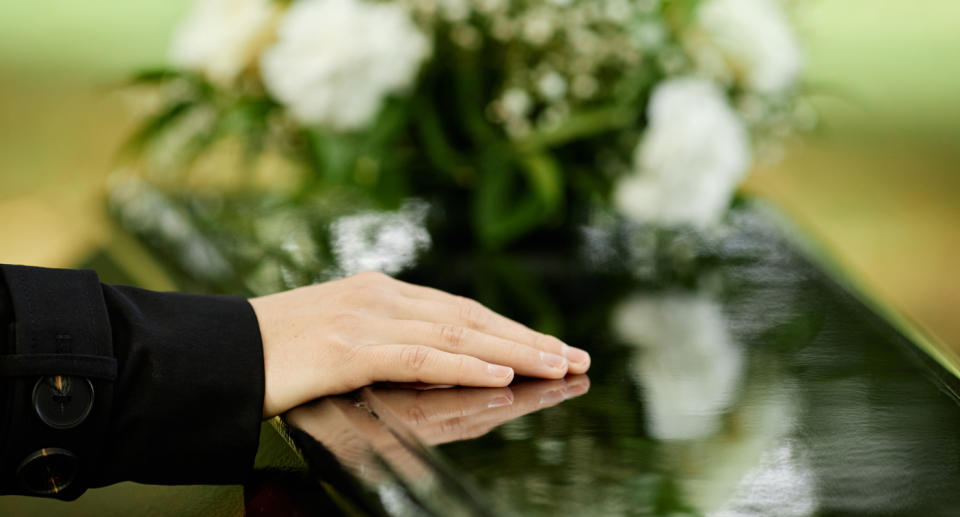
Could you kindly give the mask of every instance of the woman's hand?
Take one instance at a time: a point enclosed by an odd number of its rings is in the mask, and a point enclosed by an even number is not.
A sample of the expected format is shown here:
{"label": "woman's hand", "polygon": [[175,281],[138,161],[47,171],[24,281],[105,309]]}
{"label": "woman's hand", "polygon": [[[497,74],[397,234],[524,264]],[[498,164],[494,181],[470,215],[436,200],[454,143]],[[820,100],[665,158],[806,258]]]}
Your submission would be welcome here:
{"label": "woman's hand", "polygon": [[473,300],[402,282],[379,273],[367,272],[343,279],[249,300],[258,318],[263,341],[266,382],[263,415],[268,418],[315,398],[349,391],[379,381],[498,387],[509,385],[515,373],[528,376],[557,379],[569,373],[585,373],[591,361],[587,353],[497,314]]}

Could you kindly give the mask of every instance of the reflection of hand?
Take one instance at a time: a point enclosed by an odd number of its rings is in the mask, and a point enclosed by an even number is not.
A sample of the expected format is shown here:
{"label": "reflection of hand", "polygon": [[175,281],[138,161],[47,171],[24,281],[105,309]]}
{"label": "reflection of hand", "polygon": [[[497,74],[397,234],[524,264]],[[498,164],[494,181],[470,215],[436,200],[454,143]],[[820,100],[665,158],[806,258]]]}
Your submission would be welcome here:
{"label": "reflection of hand", "polygon": [[420,456],[413,453],[402,437],[408,429],[422,442],[433,445],[479,437],[506,422],[586,393],[589,388],[589,378],[583,374],[556,380],[524,380],[509,387],[497,388],[438,388],[423,390],[410,389],[366,388],[359,393],[362,404],[345,397],[328,397],[294,409],[284,416],[288,424],[305,432],[331,452],[338,462],[360,477],[375,482],[391,475],[379,465],[384,460],[393,469],[409,479],[419,479],[431,475],[431,469]]}
{"label": "reflection of hand", "polygon": [[553,406],[567,399],[579,396],[588,391],[590,383],[587,375],[577,375],[557,380],[527,380],[506,388],[469,389],[465,388],[442,388],[426,390],[400,389],[373,389],[368,392],[376,408],[381,406],[386,408],[405,424],[425,443],[433,445],[474,438],[484,435],[499,425],[529,413]]}
{"label": "reflection of hand", "polygon": [[472,300],[395,280],[383,274],[368,272],[343,279],[250,300],[258,319],[263,340],[266,381],[263,415],[270,417],[309,400],[326,395],[347,392],[376,381],[413,382],[501,388],[509,384],[515,374],[558,379],[569,373],[584,373],[589,366],[589,356],[584,352],[499,315]]}

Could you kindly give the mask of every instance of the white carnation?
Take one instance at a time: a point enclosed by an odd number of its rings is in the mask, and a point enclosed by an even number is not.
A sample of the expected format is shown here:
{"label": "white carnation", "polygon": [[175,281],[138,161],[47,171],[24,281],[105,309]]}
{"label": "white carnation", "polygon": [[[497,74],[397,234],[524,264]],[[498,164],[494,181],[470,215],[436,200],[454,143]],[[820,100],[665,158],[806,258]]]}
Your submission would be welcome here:
{"label": "white carnation", "polygon": [[272,39],[278,9],[275,2],[268,0],[199,0],[175,32],[170,52],[170,57],[174,65],[202,73],[211,81],[223,85],[229,85],[243,70],[256,61],[261,51]]}
{"label": "white carnation", "polygon": [[411,86],[424,59],[429,55],[430,47],[427,38],[414,24],[406,10],[396,3],[374,3],[361,0],[304,0],[293,4],[280,23],[277,42],[264,53],[261,62],[263,80],[270,93],[287,107],[294,116],[303,123],[325,126],[340,130],[358,129],[368,123],[380,108],[385,96]]}
{"label": "white carnation", "polygon": [[777,0],[707,0],[698,10],[696,23],[704,38],[693,38],[692,52],[699,65],[705,72],[729,78],[738,78],[746,87],[763,92],[778,92],[795,82],[802,66],[802,54],[789,22]]}
{"label": "white carnation", "polygon": [[664,440],[687,440],[709,437],[721,431],[723,415],[735,402],[743,373],[743,351],[729,336],[721,305],[709,298],[701,295],[668,294],[655,296],[637,296],[622,303],[614,312],[612,326],[623,340],[640,348],[631,363],[631,369],[638,384],[642,389],[652,437]]}
{"label": "white carnation", "polygon": [[689,225],[705,227],[715,223],[724,213],[736,188],[745,175],[751,162],[748,133],[740,120],[729,106],[723,92],[712,82],[691,78],[665,80],[653,92],[648,110],[648,128],[635,153],[635,172],[620,180],[612,194],[616,208],[631,219],[667,225]]}

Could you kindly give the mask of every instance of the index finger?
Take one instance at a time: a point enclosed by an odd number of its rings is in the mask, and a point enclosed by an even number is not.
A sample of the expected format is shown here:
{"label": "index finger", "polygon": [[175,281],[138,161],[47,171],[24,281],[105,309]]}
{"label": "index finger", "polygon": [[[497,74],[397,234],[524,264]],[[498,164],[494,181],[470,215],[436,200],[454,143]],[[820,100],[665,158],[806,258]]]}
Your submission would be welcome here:
{"label": "index finger", "polygon": [[498,337],[519,343],[566,358],[570,364],[569,373],[585,373],[590,364],[590,356],[586,351],[568,345],[557,338],[535,331],[488,308],[476,301],[466,297],[450,294],[440,290],[395,280],[395,287],[402,296],[416,300],[417,303],[405,304],[399,309],[410,319],[415,319],[460,325]]}

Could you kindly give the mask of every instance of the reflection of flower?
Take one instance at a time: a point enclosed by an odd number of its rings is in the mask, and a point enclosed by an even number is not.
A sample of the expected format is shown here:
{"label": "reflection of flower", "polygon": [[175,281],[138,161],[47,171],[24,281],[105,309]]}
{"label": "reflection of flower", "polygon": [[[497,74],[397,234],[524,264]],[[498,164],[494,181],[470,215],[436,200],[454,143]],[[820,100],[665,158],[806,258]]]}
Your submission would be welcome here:
{"label": "reflection of flower", "polygon": [[222,85],[228,85],[246,68],[255,61],[262,49],[272,37],[274,21],[278,12],[275,1],[267,0],[198,0],[190,14],[177,30],[170,51],[172,61],[178,66],[203,73],[209,80]]}
{"label": "reflection of flower", "polygon": [[341,130],[357,129],[368,123],[380,107],[385,96],[411,86],[421,63],[429,53],[429,41],[413,23],[403,6],[392,3],[374,3],[361,0],[304,0],[293,4],[283,18],[278,31],[278,42],[264,53],[261,63],[264,83],[271,94],[288,107],[292,114],[303,123],[322,125]]}
{"label": "reflection of flower", "polygon": [[620,211],[633,219],[669,225],[691,224],[702,228],[715,222],[722,216],[734,191],[748,169],[750,162],[749,138],[744,126],[727,104],[724,93],[711,82],[690,78],[668,80],[660,84],[653,93],[648,110],[649,127],[635,154],[637,172],[621,180],[614,190],[614,202]]}
{"label": "reflection of flower", "polygon": [[145,182],[136,178],[118,182],[111,194],[110,203],[117,211],[117,216],[123,224],[153,236],[153,244],[161,246],[172,252],[175,259],[180,267],[199,278],[217,280],[233,277],[234,273],[233,268],[229,261],[192,221],[186,211]]}
{"label": "reflection of flower", "polygon": [[742,352],[728,334],[724,317],[718,304],[703,296],[674,294],[654,297],[637,296],[621,304],[614,314],[613,325],[622,339],[643,349],[635,358],[633,366],[637,382],[643,387],[647,411],[650,421],[650,435],[665,440],[687,440],[708,437],[720,431],[722,414],[733,404],[741,378],[743,362]]}
{"label": "reflection of flower", "polygon": [[407,202],[399,212],[364,212],[340,218],[331,225],[331,247],[342,275],[346,276],[368,270],[375,270],[390,274],[394,274],[413,264],[418,253],[430,245],[430,236],[423,224],[428,210],[425,204],[417,202]]}
{"label": "reflection of flower", "polygon": [[775,0],[708,0],[698,9],[697,24],[699,29],[691,39],[690,45],[693,56],[703,71],[725,78],[738,78],[746,87],[763,92],[774,92],[783,90],[794,83],[800,71],[802,60],[801,53],[785,14]]}
{"label": "reflection of flower", "polygon": [[791,440],[784,440],[764,453],[756,466],[741,479],[729,500],[718,510],[708,513],[708,517],[747,517],[776,515],[780,517],[805,517],[814,514],[817,507],[814,473],[805,459],[801,445]]}

